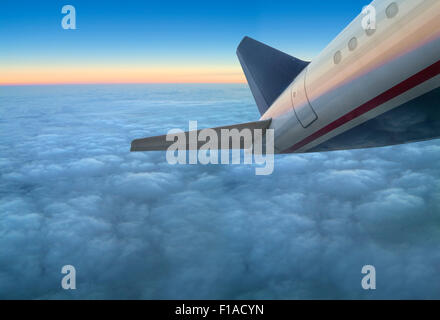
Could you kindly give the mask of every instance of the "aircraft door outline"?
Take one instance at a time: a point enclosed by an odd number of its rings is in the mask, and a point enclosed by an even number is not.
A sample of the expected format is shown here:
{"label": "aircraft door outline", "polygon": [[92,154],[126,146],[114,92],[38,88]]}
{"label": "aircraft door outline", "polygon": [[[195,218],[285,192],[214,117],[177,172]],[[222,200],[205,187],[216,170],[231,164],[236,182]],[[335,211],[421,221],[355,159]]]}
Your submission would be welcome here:
{"label": "aircraft door outline", "polygon": [[306,89],[305,85],[306,81],[306,77],[307,67],[298,77],[293,86],[291,92],[292,106],[297,119],[299,121],[303,128],[307,128],[314,122],[319,118],[316,113],[310,104],[309,100],[306,93]]}

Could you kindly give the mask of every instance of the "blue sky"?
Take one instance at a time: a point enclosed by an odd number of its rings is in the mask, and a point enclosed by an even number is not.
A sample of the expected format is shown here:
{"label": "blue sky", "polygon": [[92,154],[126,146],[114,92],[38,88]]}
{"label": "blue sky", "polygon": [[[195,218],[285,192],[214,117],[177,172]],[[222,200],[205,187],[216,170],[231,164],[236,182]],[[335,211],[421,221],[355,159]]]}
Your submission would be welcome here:
{"label": "blue sky", "polygon": [[[211,69],[216,67],[239,70],[239,64],[235,55],[235,49],[243,36],[248,35],[300,58],[310,59],[317,55],[370,1],[337,1],[331,2],[314,0],[304,1],[168,1],[164,2],[136,1],[43,1],[13,1],[7,0],[0,3],[0,66],[12,69],[41,67],[51,69],[71,67],[93,68],[140,67],[176,68],[189,67]],[[69,3],[76,8],[77,30],[63,30],[60,25],[62,17],[61,7]]]}

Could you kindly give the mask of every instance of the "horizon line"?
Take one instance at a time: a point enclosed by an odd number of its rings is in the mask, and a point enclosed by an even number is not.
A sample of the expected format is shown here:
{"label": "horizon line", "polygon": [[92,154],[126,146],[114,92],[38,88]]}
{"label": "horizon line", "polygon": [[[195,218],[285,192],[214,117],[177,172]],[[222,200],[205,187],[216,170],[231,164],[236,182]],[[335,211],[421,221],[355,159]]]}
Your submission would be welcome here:
{"label": "horizon line", "polygon": [[148,81],[146,82],[77,82],[45,83],[25,83],[27,82],[19,83],[0,83],[0,87],[26,86],[53,86],[74,85],[123,85],[146,84],[176,84],[174,85],[181,84],[247,84],[247,81],[180,81],[174,82],[156,81]]}

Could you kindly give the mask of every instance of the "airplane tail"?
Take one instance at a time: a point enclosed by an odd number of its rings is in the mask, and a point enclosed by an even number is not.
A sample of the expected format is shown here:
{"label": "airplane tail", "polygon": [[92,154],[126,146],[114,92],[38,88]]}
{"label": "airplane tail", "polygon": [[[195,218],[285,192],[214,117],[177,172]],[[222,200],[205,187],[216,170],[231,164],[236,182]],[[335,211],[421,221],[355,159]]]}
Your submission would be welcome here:
{"label": "airplane tail", "polygon": [[309,63],[296,58],[248,37],[244,37],[237,49],[237,55],[261,115],[263,115],[272,104],[296,77]]}
{"label": "airplane tail", "polygon": [[[241,42],[237,49],[237,54],[250,87],[260,112],[263,115],[266,111],[286,88],[309,63],[305,61],[300,60],[246,36]],[[131,144],[131,152],[144,151],[160,151],[167,150],[175,141],[167,141],[167,135],[157,136],[133,140]],[[240,131],[244,129],[249,129],[253,134],[255,129],[262,130],[263,136],[271,123],[271,119],[265,120],[214,128],[210,128],[219,135],[224,128],[229,130],[236,129]],[[188,150],[199,150],[203,143],[199,142],[194,145],[189,143],[190,131],[181,133],[187,151]],[[231,149],[236,148],[231,144],[227,143],[223,144],[219,139],[218,144],[218,150],[222,149],[224,145]],[[241,149],[246,149],[251,146],[245,145],[241,142],[237,147]]]}

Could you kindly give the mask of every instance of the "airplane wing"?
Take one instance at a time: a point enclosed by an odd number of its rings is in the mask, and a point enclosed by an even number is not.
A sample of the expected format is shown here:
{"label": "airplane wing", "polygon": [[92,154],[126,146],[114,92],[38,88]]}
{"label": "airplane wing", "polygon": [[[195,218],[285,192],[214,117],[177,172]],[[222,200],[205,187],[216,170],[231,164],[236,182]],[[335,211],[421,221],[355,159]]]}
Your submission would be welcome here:
{"label": "airplane wing", "polygon": [[[160,135],[162,136],[157,136],[133,140],[131,143],[131,152],[142,151],[165,151],[176,141],[171,137],[171,141],[167,141],[167,135]],[[254,130],[258,129],[262,130],[263,136],[269,127],[272,119],[268,120],[260,121],[238,124],[227,126],[213,128],[209,128],[214,130],[218,138],[218,150],[222,149],[221,136],[221,129],[231,130],[236,129],[241,132],[244,129],[249,129],[252,133],[253,138],[254,136]],[[186,150],[197,150],[207,142],[205,141],[197,141],[196,146],[189,143],[189,132],[184,132],[182,133],[172,134],[172,136],[180,135],[185,137],[186,145]],[[245,145],[244,139],[241,139],[240,145],[240,149],[246,149],[250,147],[250,145]],[[199,134],[203,129],[191,132]],[[230,150],[233,147],[231,143],[227,143]]]}

